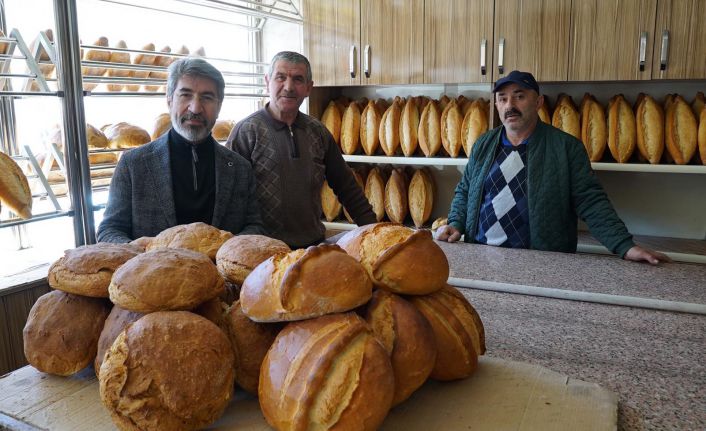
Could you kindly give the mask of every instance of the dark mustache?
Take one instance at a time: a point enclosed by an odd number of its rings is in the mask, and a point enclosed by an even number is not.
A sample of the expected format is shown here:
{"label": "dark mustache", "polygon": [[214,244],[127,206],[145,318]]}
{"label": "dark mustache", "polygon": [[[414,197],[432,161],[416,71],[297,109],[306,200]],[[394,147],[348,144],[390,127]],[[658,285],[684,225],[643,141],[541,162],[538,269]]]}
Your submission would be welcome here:
{"label": "dark mustache", "polygon": [[520,116],[522,115],[521,112],[514,108],[512,108],[504,113],[504,118],[508,118],[508,116],[512,114]]}
{"label": "dark mustache", "polygon": [[205,123],[205,118],[200,114],[199,114],[188,113],[181,117],[181,122],[183,122],[193,120],[198,120]]}

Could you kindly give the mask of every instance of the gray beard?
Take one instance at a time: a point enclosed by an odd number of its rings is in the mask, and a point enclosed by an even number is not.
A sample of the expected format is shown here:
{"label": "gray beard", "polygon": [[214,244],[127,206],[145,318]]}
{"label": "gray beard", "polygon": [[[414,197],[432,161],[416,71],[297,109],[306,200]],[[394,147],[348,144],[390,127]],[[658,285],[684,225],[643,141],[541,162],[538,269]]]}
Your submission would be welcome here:
{"label": "gray beard", "polygon": [[210,133],[210,129],[206,127],[190,128],[192,127],[184,127],[180,124],[173,124],[173,127],[177,133],[178,133],[187,140],[191,142],[198,142],[202,141],[207,138]]}

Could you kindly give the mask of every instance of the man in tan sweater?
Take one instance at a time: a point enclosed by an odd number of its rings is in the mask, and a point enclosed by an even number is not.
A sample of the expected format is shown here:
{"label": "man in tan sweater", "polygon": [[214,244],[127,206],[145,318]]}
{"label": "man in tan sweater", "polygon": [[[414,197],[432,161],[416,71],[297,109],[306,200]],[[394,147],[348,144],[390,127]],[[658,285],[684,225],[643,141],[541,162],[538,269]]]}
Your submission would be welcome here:
{"label": "man in tan sweater", "polygon": [[227,146],[237,152],[251,162],[258,183],[257,192],[263,221],[269,235],[283,241],[293,248],[305,247],[323,241],[325,230],[321,218],[322,211],[320,193],[324,180],[328,182],[341,203],[359,226],[377,221],[370,205],[345,162],[332,136],[320,121],[299,111],[301,105],[313,87],[310,64],[304,56],[294,52],[284,51],[275,55],[265,78],[271,101],[263,108],[236,124],[228,139]]}

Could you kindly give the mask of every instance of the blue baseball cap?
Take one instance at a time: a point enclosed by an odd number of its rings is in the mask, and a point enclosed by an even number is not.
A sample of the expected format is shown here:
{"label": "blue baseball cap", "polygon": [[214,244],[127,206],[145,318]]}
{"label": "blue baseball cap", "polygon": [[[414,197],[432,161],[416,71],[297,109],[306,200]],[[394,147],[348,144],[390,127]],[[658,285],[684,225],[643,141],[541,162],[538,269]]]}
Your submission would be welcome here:
{"label": "blue baseball cap", "polygon": [[537,82],[531,73],[514,70],[504,77],[497,81],[492,91],[495,92],[499,91],[501,87],[505,86],[506,84],[515,83],[527,89],[533,90],[539,93],[539,86]]}

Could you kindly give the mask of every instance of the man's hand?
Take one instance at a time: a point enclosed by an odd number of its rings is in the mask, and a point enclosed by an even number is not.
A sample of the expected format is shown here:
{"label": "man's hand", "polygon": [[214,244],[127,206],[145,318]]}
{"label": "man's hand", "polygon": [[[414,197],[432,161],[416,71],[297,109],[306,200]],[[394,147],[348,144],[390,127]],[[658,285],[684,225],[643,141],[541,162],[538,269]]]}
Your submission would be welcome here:
{"label": "man's hand", "polygon": [[672,262],[672,259],[666,255],[662,253],[640,247],[641,246],[634,246],[628,250],[624,256],[624,260],[637,261],[635,262],[645,261],[653,265],[657,265],[661,262]]}
{"label": "man's hand", "polygon": [[450,225],[444,225],[437,229],[435,235],[435,239],[441,241],[454,242],[458,241],[461,237],[461,233],[454,227]]}

